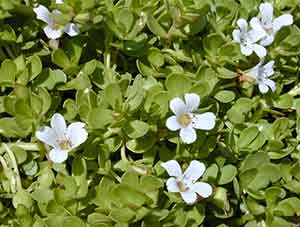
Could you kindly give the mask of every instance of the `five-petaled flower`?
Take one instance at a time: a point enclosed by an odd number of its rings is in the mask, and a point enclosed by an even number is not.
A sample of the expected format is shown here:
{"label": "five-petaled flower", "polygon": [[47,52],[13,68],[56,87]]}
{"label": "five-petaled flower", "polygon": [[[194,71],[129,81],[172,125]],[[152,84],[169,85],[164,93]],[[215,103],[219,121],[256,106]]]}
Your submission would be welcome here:
{"label": "five-petaled flower", "polygon": [[248,75],[254,79],[255,79],[256,83],[257,84],[261,93],[267,93],[269,89],[269,88],[274,92],[276,88],[276,85],[274,81],[268,78],[274,74],[273,65],[274,65],[274,61],[269,61],[267,64],[263,65],[263,59],[261,59],[259,63],[248,71],[247,75]]}
{"label": "five-petaled flower", "polygon": [[166,122],[167,128],[173,131],[180,130],[180,136],[183,142],[188,144],[192,143],[196,140],[197,136],[195,129],[209,130],[214,128],[215,124],[216,117],[214,113],[208,112],[201,114],[192,114],[198,107],[200,103],[200,98],[197,94],[193,93],[188,93],[184,95],[185,99],[185,103],[181,98],[177,97],[171,100],[170,104],[170,108],[175,115],[168,118]]}
{"label": "five-petaled flower", "polygon": [[87,132],[84,128],[85,124],[81,122],[76,122],[72,123],[67,127],[64,117],[60,113],[55,113],[52,117],[50,122],[51,128],[47,126],[42,128],[36,132],[36,137],[40,140],[46,144],[50,145],[53,149],[49,153],[49,158],[55,163],[61,163],[65,161],[68,156],[68,152],[77,147],[81,144],[85,142],[88,136]]}
{"label": "five-petaled flower", "polygon": [[252,29],[253,30],[248,31],[248,24],[246,20],[244,19],[238,19],[237,23],[240,29],[235,29],[232,34],[233,36],[234,41],[240,44],[240,48],[242,53],[246,56],[250,56],[254,51],[260,59],[261,58],[265,57],[267,52],[265,48],[261,45],[257,44],[257,42],[265,36],[265,32],[260,30],[256,30]]}
{"label": "five-petaled flower", "polygon": [[180,166],[176,160],[171,160],[160,164],[168,173],[171,177],[166,182],[168,192],[179,192],[183,200],[188,204],[192,204],[196,202],[199,195],[203,198],[207,198],[211,195],[213,190],[211,186],[207,183],[201,182],[196,182],[203,174],[205,170],[205,165],[197,160],[193,160],[183,174]]}
{"label": "five-petaled flower", "polygon": [[252,18],[250,22],[251,27],[255,30],[265,32],[265,35],[260,42],[261,45],[266,46],[270,45],[273,41],[277,32],[284,26],[292,25],[293,21],[293,16],[289,14],[285,14],[273,19],[273,5],[270,3],[263,3],[259,5],[260,14],[260,18],[256,17]]}
{"label": "five-petaled flower", "polygon": [[36,13],[37,19],[41,20],[47,24],[47,26],[43,29],[47,37],[51,39],[56,39],[60,38],[63,34],[64,32],[71,36],[75,36],[79,34],[80,32],[76,25],[73,23],[69,23],[65,25],[61,25],[57,20],[56,18],[58,18],[61,14],[61,12],[57,10],[53,10],[51,13],[44,5],[40,5],[32,10]]}

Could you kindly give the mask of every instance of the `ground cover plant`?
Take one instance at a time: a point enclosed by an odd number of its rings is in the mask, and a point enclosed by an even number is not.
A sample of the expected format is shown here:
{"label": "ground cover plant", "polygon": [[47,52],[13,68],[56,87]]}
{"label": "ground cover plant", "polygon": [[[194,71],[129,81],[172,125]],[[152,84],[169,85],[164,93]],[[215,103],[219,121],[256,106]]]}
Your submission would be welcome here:
{"label": "ground cover plant", "polygon": [[295,227],[300,223],[300,88],[299,79],[300,29],[300,0],[115,0],[0,0],[0,87],[0,227],[113,227],[172,227],[222,226],[271,227]]}

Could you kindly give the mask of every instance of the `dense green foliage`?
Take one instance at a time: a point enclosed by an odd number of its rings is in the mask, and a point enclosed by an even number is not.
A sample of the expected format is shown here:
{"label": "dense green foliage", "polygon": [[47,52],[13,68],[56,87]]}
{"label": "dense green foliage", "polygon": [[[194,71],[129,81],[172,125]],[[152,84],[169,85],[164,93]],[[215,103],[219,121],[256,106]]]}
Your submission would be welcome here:
{"label": "dense green foliage", "polygon": [[[237,28],[236,21],[240,18],[250,19],[258,14],[259,0],[67,0],[62,5],[50,0],[0,0],[0,87],[0,140],[0,226],[27,227],[85,227],[123,227],[132,226],[155,227],[166,226],[191,227],[202,226],[291,227],[300,222],[300,145],[300,86],[299,82],[300,64],[300,0],[273,0],[274,13],[277,17],[285,12],[291,13],[295,19],[293,25],[282,28],[276,35],[275,41],[268,48],[267,60],[275,60],[273,80],[277,83],[275,92],[260,93],[256,84],[244,79],[244,72],[256,65],[260,61],[255,54],[247,57],[240,52],[240,45],[232,41],[232,31]],[[201,98],[199,113],[210,111],[216,114],[217,120],[213,130],[207,131],[198,130],[196,143],[183,144],[177,133],[166,129],[166,119],[172,115],[168,103],[175,97],[182,97],[186,93],[197,93]],[[79,121],[85,122],[89,136],[86,142],[70,153],[69,158],[62,164],[53,163],[47,159],[48,147],[36,139],[35,131],[48,124],[54,113],[61,113],[68,123]],[[167,192],[165,185],[168,175],[160,164],[172,159],[177,160],[184,170],[193,159],[205,163],[207,168],[201,180],[213,186],[213,193],[208,199],[201,199],[194,205],[186,205],[179,194]],[[37,19],[33,9],[38,3],[63,12],[58,20],[76,23],[80,31],[78,36],[71,37],[65,34],[58,40],[49,40],[43,31],[45,23]]]}

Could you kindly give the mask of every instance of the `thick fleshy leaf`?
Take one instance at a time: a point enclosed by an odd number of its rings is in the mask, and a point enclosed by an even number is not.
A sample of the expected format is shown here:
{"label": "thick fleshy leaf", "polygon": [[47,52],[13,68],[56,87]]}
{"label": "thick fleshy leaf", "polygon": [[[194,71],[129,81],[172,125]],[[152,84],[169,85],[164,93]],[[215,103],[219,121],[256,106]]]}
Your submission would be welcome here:
{"label": "thick fleshy leaf", "polygon": [[174,98],[170,101],[170,108],[172,112],[176,115],[179,115],[186,111],[186,106],[182,99],[181,99],[178,97]]}
{"label": "thick fleshy leaf", "polygon": [[55,29],[49,25],[48,25],[43,29],[47,37],[51,39],[57,39],[61,37],[63,33],[62,29]]}
{"label": "thick fleshy leaf", "polygon": [[180,131],[180,137],[184,143],[190,144],[196,141],[197,137],[196,130],[191,127],[187,127],[185,128],[181,128]]}
{"label": "thick fleshy leaf", "polygon": [[52,128],[55,132],[57,136],[57,138],[64,138],[66,131],[66,123],[64,118],[61,114],[57,113],[56,113],[52,116],[50,124]]}
{"label": "thick fleshy leaf", "polygon": [[162,167],[168,172],[169,176],[178,177],[182,176],[182,172],[181,168],[179,164],[176,160],[172,160],[162,163],[161,164]]}
{"label": "thick fleshy leaf", "polygon": [[37,19],[41,20],[48,24],[51,22],[50,13],[48,9],[44,6],[42,5],[40,5],[32,10],[36,13]]}
{"label": "thick fleshy leaf", "polygon": [[36,132],[36,137],[41,141],[48,145],[52,146],[53,147],[58,147],[57,140],[57,136],[54,130],[51,128],[47,126],[45,127],[43,127],[37,131]]}
{"label": "thick fleshy leaf", "polygon": [[81,144],[85,142],[88,136],[88,134],[86,130],[84,129],[85,125],[84,123],[80,122],[77,122],[70,124],[67,129],[66,133],[71,142],[72,146],[72,148],[76,148],[77,147]]}
{"label": "thick fleshy leaf", "polygon": [[280,30],[283,26],[287,26],[293,24],[293,16],[289,14],[285,14],[283,15],[278,17],[274,19],[273,24],[273,28],[274,32],[276,32]]}
{"label": "thick fleshy leaf", "polygon": [[[268,26],[272,25],[273,15],[273,5],[270,3],[263,3],[259,6],[261,17],[262,17],[262,21],[264,25],[264,26]],[[267,28],[268,30],[268,27]]]}
{"label": "thick fleshy leaf", "polygon": [[172,177],[168,179],[166,183],[167,189],[169,192],[178,192],[180,191],[177,184],[176,179],[173,177]]}
{"label": "thick fleshy leaf", "polygon": [[53,149],[49,152],[49,156],[50,160],[54,162],[55,163],[61,163],[65,161],[68,157],[68,152],[60,150],[61,149]]}
{"label": "thick fleshy leaf", "polygon": [[200,99],[199,95],[198,95],[194,93],[189,93],[185,94],[186,111],[188,112],[192,112],[196,110],[198,107],[200,103]]}
{"label": "thick fleshy leaf", "polygon": [[172,116],[168,118],[166,122],[166,126],[169,130],[174,131],[178,130],[182,127],[177,120],[177,117],[176,116]]}
{"label": "thick fleshy leaf", "polygon": [[203,163],[196,160],[193,160],[185,171],[183,175],[184,177],[184,181],[190,182],[194,182],[198,180],[203,174],[205,170],[205,165]]}
{"label": "thick fleshy leaf", "polygon": [[211,112],[206,112],[208,113],[198,114],[193,115],[192,122],[192,126],[195,128],[205,130],[210,130],[214,128],[215,124],[216,118],[215,114]]}
{"label": "thick fleshy leaf", "polygon": [[202,197],[205,198],[209,197],[212,193],[213,191],[212,186],[207,183],[201,182],[197,182],[191,186],[191,190],[192,190]]}
{"label": "thick fleshy leaf", "polygon": [[74,37],[72,36],[76,36],[81,33],[80,32],[80,31],[77,26],[73,23],[68,23],[64,28],[64,32],[68,34],[69,36]]}
{"label": "thick fleshy leaf", "polygon": [[182,198],[186,203],[192,205],[190,204],[194,204],[197,200],[197,195],[194,191],[190,190],[189,190],[185,192],[180,192]]}

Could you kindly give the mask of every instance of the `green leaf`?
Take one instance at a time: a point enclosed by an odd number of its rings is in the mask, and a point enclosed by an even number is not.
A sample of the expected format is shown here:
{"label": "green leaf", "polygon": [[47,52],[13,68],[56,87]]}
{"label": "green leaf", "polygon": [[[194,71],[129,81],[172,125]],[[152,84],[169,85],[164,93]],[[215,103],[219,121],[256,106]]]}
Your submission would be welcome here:
{"label": "green leaf", "polygon": [[22,189],[23,190],[18,191],[13,197],[12,202],[14,207],[16,208],[20,205],[22,205],[28,208],[31,208],[33,204],[30,195],[27,191]]}
{"label": "green leaf", "polygon": [[16,66],[14,62],[10,60],[4,60],[1,65],[0,72],[1,77],[0,78],[0,85],[8,86],[12,86],[15,80],[16,75],[17,71],[17,70]]}
{"label": "green leaf", "polygon": [[38,202],[43,203],[47,203],[51,200],[54,199],[54,194],[52,190],[48,189],[38,189],[34,191],[31,194],[32,198]]}
{"label": "green leaf", "polygon": [[134,139],[139,138],[145,135],[149,131],[149,127],[151,127],[146,123],[142,121],[138,120],[134,120],[130,121],[127,121],[124,126],[124,128],[123,128],[125,132],[130,138]]}
{"label": "green leaf", "polygon": [[147,15],[147,25],[150,31],[157,36],[164,38],[167,38],[167,32],[165,30],[152,15]]}
{"label": "green leaf", "polygon": [[170,97],[174,97],[181,96],[186,93],[191,89],[191,82],[186,76],[177,74],[173,74],[173,75],[168,76],[165,83],[167,89],[170,95]]}
{"label": "green leaf", "polygon": [[153,66],[158,68],[164,65],[164,57],[162,53],[157,49],[155,48],[153,48],[149,50],[147,57],[148,60]]}
{"label": "green leaf", "polygon": [[67,216],[69,217],[65,217],[63,221],[63,225],[61,226],[68,227],[85,227],[86,225],[79,217],[73,216]]}
{"label": "green leaf", "polygon": [[50,90],[54,89],[54,88],[57,84],[64,83],[68,80],[67,79],[66,75],[63,71],[59,70],[44,69],[42,72],[37,78],[35,81],[36,85],[40,87],[44,87]]}
{"label": "green leaf", "polygon": [[214,97],[219,101],[223,103],[228,103],[234,100],[235,98],[235,93],[231,91],[225,90],[221,91],[219,91]]}
{"label": "green leaf", "polygon": [[227,165],[223,167],[220,170],[221,175],[220,176],[219,181],[219,185],[222,185],[230,183],[234,178],[237,174],[237,168],[235,166],[231,165]]}
{"label": "green leaf", "polygon": [[88,123],[91,128],[96,129],[103,129],[109,124],[113,122],[113,111],[112,111],[108,109],[104,109],[100,107],[93,109],[89,114],[88,119]]}
{"label": "green leaf", "polygon": [[67,68],[71,66],[71,63],[68,57],[64,52],[62,49],[56,49],[56,50],[52,52],[51,58],[53,63],[62,68]]}

